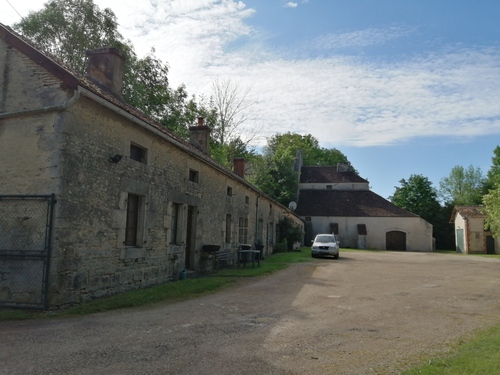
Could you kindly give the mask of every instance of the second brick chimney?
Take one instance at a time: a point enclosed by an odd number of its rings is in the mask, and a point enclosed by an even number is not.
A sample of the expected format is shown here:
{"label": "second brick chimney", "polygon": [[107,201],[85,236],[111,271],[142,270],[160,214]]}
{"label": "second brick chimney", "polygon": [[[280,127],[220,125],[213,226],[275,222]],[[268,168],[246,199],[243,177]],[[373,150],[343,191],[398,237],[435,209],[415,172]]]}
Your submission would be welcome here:
{"label": "second brick chimney", "polygon": [[103,89],[108,91],[121,98],[122,97],[125,60],[123,55],[117,48],[111,47],[106,47],[97,49],[86,51],[87,61],[87,73],[91,81]]}
{"label": "second brick chimney", "polygon": [[244,178],[245,174],[245,159],[242,157],[235,157],[233,160],[233,169],[234,173],[243,178]]}

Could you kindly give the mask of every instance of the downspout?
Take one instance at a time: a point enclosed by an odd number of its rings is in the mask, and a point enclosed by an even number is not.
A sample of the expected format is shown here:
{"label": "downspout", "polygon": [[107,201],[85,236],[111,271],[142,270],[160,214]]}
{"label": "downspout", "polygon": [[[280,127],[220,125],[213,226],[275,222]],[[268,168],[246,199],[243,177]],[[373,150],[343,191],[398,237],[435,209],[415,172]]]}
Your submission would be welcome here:
{"label": "downspout", "polygon": [[74,90],[74,95],[63,104],[52,106],[48,106],[39,108],[20,111],[0,113],[0,119],[10,118],[23,116],[37,114],[41,113],[56,112],[60,112],[65,110],[69,107],[76,101],[80,98],[80,91],[78,88]]}

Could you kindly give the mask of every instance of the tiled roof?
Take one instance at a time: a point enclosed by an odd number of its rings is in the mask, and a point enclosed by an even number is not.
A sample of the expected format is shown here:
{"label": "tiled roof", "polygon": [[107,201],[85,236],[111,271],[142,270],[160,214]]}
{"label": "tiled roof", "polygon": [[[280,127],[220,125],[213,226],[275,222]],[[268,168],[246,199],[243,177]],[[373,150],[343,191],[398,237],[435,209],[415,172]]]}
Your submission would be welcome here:
{"label": "tiled roof", "polygon": [[475,217],[484,218],[486,215],[482,212],[483,206],[455,206],[452,213],[451,217],[450,222],[454,222],[456,215],[459,214],[463,217]]}
{"label": "tiled roof", "polygon": [[303,166],[301,170],[300,183],[367,183],[368,181],[362,178],[354,172],[350,171],[342,172],[338,172],[336,166]]}
{"label": "tiled roof", "polygon": [[34,45],[30,41],[7,26],[0,23],[0,37],[4,39],[8,44],[14,47],[30,58],[37,64],[47,70],[63,82],[63,86],[75,90],[79,86],[94,94],[149,125],[162,133],[167,135],[174,140],[182,144],[192,152],[198,154],[198,156],[204,157],[204,155],[188,142],[146,115],[141,111],[125,102],[122,98],[119,98],[107,91],[94,84],[88,77],[81,74],[44,53]]}
{"label": "tiled roof", "polygon": [[294,211],[300,216],[326,216],[349,217],[418,217],[418,216],[397,206],[380,196],[368,190],[322,190],[308,189],[299,191],[298,208]]}

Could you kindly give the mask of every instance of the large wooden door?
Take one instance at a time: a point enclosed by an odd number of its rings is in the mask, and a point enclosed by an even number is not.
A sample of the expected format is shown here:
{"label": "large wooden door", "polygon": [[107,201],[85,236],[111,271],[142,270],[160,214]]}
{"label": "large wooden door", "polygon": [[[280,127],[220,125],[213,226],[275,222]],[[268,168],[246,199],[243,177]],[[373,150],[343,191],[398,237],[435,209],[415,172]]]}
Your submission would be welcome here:
{"label": "large wooden door", "polygon": [[406,234],[405,232],[397,231],[390,231],[386,233],[386,249],[389,250],[396,250],[405,251],[406,249]]}

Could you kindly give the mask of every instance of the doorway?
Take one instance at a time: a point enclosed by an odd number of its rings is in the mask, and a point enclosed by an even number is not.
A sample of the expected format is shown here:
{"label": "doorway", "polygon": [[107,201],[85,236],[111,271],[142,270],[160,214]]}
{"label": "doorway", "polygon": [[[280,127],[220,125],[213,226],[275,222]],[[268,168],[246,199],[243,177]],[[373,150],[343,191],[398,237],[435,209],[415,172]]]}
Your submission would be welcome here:
{"label": "doorway", "polygon": [[390,231],[386,233],[386,250],[393,250],[406,251],[406,233],[401,231]]}
{"label": "doorway", "polygon": [[197,211],[195,206],[188,206],[187,220],[186,239],[185,269],[194,269],[195,265],[195,253],[196,253],[195,249],[196,243],[195,239],[196,233],[196,213]]}

